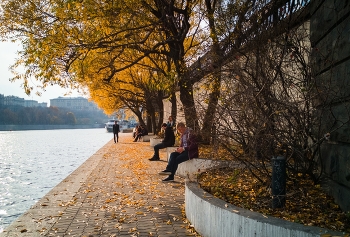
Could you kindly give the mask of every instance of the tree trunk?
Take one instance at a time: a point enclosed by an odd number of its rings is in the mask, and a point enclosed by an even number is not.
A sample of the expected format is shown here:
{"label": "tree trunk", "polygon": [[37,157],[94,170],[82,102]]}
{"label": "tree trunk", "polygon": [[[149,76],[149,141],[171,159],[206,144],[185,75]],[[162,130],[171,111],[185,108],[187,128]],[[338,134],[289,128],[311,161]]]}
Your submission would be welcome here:
{"label": "tree trunk", "polygon": [[164,108],[163,97],[163,93],[162,91],[158,91],[157,98],[157,103],[158,107],[157,109],[159,116],[157,117],[159,117],[156,129],[155,130],[155,134],[158,134],[160,131],[161,126],[164,120]]}
{"label": "tree trunk", "polygon": [[150,131],[153,132],[154,132],[152,129],[152,118],[150,114],[147,114],[147,120],[146,118],[147,122],[147,129],[150,133]]}
{"label": "tree trunk", "polygon": [[[150,119],[151,125],[153,129],[152,129],[153,134],[157,134],[158,133],[157,128],[156,118],[155,113],[153,113],[148,117],[150,117],[151,121]],[[147,130],[150,131],[151,131],[151,130]]]}
{"label": "tree trunk", "polygon": [[152,96],[147,96],[146,102],[146,106],[147,118],[146,117],[147,129],[150,133],[151,132],[155,133],[155,126],[156,128],[155,121],[155,109],[153,105],[153,101],[151,97]]}
{"label": "tree trunk", "polygon": [[195,131],[199,132],[199,127],[197,115],[194,101],[193,92],[193,85],[189,82],[191,81],[181,81],[180,83],[179,81],[180,91],[180,99],[183,105],[183,106],[185,117],[186,126],[190,127]]}
{"label": "tree trunk", "polygon": [[201,134],[202,142],[208,144],[210,143],[212,133],[212,129],[214,125],[214,120],[218,102],[220,94],[221,78],[221,69],[222,61],[221,56],[223,53],[220,47],[214,16],[215,11],[217,2],[209,0],[205,0],[205,4],[207,9],[207,16],[209,24],[210,32],[210,36],[213,42],[212,51],[212,60],[213,64],[212,65],[214,69],[213,80],[207,109],[205,112]]}
{"label": "tree trunk", "polygon": [[176,124],[177,107],[176,95],[175,90],[173,93],[172,91],[171,100],[171,115],[173,119],[173,120]]}
{"label": "tree trunk", "polygon": [[214,125],[215,121],[214,120],[217,106],[220,93],[221,75],[219,71],[215,77],[214,81],[213,82],[212,90],[209,96],[209,100],[207,109],[205,112],[205,114],[203,122],[203,126],[201,132],[201,134],[202,142],[206,144],[210,144],[212,133],[212,129]]}

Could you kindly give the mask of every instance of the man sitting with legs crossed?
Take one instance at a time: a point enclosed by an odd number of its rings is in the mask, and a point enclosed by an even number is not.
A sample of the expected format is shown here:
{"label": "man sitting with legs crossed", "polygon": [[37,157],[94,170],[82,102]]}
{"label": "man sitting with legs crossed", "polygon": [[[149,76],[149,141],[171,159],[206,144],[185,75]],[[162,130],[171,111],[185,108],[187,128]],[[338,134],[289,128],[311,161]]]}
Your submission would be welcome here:
{"label": "man sitting with legs crossed", "polygon": [[174,181],[174,176],[178,167],[179,164],[190,159],[197,157],[199,152],[196,137],[193,130],[190,128],[186,127],[184,123],[178,123],[177,125],[177,129],[181,135],[180,141],[180,145],[175,151],[170,154],[170,158],[169,159],[168,164],[165,170],[159,173],[159,174],[164,175],[169,175],[166,179],[162,180],[165,182],[169,182]]}

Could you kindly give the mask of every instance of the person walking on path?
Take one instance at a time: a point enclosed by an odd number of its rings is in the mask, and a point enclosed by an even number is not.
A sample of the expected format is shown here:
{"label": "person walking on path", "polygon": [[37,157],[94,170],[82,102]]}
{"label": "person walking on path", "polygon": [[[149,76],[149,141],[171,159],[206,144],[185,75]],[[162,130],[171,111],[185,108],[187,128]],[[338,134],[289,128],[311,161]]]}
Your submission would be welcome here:
{"label": "person walking on path", "polygon": [[152,158],[148,160],[153,161],[158,161],[160,160],[159,153],[159,149],[163,149],[164,148],[173,146],[175,142],[175,136],[172,127],[168,127],[166,123],[163,123],[161,129],[164,130],[164,138],[161,143],[158,144],[154,146],[154,154]]}
{"label": "person walking on path", "polygon": [[115,125],[114,123],[113,127],[114,143],[118,142],[119,138],[119,136],[120,128],[117,120],[115,120]]}
{"label": "person walking on path", "polygon": [[178,167],[179,164],[193,158],[198,157],[199,152],[198,149],[198,145],[196,137],[193,130],[192,129],[185,126],[185,124],[181,122],[177,124],[177,129],[180,134],[181,134],[180,141],[180,145],[175,151],[170,154],[170,158],[169,159],[168,164],[165,170],[160,172],[159,174],[162,175],[170,175],[162,181],[166,182],[169,182],[174,181],[174,176]]}

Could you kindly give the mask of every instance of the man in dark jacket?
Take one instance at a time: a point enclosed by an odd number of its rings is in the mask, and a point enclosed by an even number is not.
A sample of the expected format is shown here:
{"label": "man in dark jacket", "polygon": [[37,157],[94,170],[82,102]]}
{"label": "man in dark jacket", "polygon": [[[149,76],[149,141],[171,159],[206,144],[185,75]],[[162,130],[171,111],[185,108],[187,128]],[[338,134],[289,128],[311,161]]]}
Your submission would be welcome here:
{"label": "man in dark jacket", "polygon": [[114,143],[118,142],[119,136],[120,128],[117,120],[115,120],[115,124],[113,126],[114,142],[116,142]]}
{"label": "man in dark jacket", "polygon": [[186,127],[184,123],[178,123],[177,125],[177,129],[178,131],[181,135],[180,145],[175,151],[170,154],[170,158],[169,159],[168,164],[165,170],[160,172],[159,174],[164,175],[169,175],[166,179],[162,180],[165,182],[169,182],[174,181],[174,176],[180,163],[184,162],[193,158],[197,158],[199,153],[198,145],[194,131],[190,128]]}
{"label": "man in dark jacket", "polygon": [[159,153],[159,149],[163,149],[164,148],[173,146],[175,142],[175,136],[172,127],[167,126],[166,122],[165,124],[164,122],[161,129],[164,130],[164,138],[162,142],[161,143],[154,146],[154,154],[152,158],[148,160],[152,161],[156,161],[160,160]]}

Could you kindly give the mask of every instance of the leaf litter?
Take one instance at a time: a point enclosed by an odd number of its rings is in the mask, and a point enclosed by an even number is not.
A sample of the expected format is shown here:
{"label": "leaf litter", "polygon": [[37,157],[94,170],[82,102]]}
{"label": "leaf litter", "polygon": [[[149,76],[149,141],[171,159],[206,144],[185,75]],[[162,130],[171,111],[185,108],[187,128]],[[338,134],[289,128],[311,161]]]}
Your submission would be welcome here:
{"label": "leaf litter", "polygon": [[[309,226],[315,226],[345,233],[349,237],[350,229],[350,212],[343,212],[335,202],[333,197],[329,196],[320,185],[314,185],[311,179],[306,178],[300,174],[295,175],[289,174],[286,185],[286,203],[284,208],[280,208],[272,209],[272,202],[271,191],[267,177],[263,182],[259,182],[247,169],[231,168],[218,168],[209,170],[198,175],[197,180],[201,188],[215,197],[233,205],[256,212],[262,213],[267,218],[271,216],[283,219],[289,221]],[[200,157],[204,157],[208,158],[212,155],[210,149],[207,147],[200,146]],[[219,151],[220,155],[226,160],[230,159],[225,151]]]}

